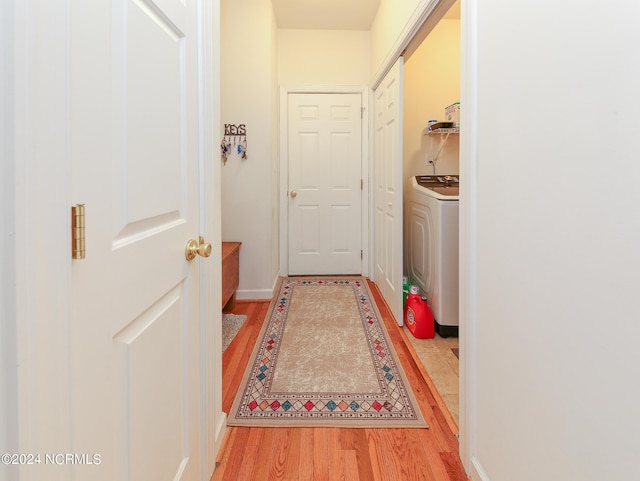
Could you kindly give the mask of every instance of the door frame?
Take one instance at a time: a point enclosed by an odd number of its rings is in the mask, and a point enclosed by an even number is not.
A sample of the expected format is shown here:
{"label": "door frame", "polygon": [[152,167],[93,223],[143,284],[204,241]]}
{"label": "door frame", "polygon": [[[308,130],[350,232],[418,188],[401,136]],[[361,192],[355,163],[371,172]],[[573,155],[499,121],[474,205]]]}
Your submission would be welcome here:
{"label": "door frame", "polygon": [[215,469],[217,455],[222,446],[227,426],[227,416],[222,409],[222,306],[222,231],[221,162],[218,156],[223,127],[221,116],[221,97],[220,0],[199,0],[199,22],[201,41],[198,60],[199,66],[200,146],[200,223],[201,234],[212,244],[212,257],[206,262],[201,262],[199,293],[200,297],[201,365],[201,409],[202,415],[201,438],[203,442],[201,459],[204,465],[202,471],[203,481],[208,481]]}
{"label": "door frame", "polygon": [[[0,204],[0,263],[5,267],[1,285],[10,287],[1,294],[8,322],[0,325],[3,350],[9,355],[0,357],[0,424],[5,428],[0,435],[1,452],[28,453],[47,453],[51,446],[43,444],[41,433],[54,433],[57,452],[74,452],[70,428],[72,419],[69,332],[72,316],[70,236],[71,229],[70,206],[79,199],[72,199],[69,108],[69,3],[53,4],[47,0],[9,0],[2,3],[0,21],[3,42],[9,54],[0,61],[0,98],[4,99],[0,125],[4,163],[0,183],[6,202]],[[209,481],[226,430],[226,416],[222,411],[221,291],[221,250],[220,163],[216,154],[222,131],[220,112],[220,0],[199,0],[198,19],[201,42],[198,54],[199,74],[199,132],[200,231],[213,246],[213,258],[201,264],[199,320],[201,336],[201,407],[203,415],[201,430],[202,481]],[[23,467],[1,465],[0,476],[20,480],[29,476]],[[53,481],[70,479],[71,465],[57,466],[45,475]]]}
{"label": "door frame", "polygon": [[[3,27],[9,27],[12,57],[2,74],[3,82],[12,82],[13,98],[10,115],[13,125],[4,124],[2,134],[12,143],[9,163],[13,169],[13,197],[7,208],[7,219],[3,219],[3,237],[13,231],[13,243],[5,261],[13,265],[14,283],[10,309],[13,334],[10,352],[15,356],[7,366],[8,376],[15,391],[7,391],[2,397],[13,397],[5,401],[10,409],[1,414],[15,417],[7,436],[9,445],[14,453],[45,452],[46,441],[39,433],[55,434],[59,452],[73,452],[71,435],[70,354],[68,339],[72,316],[71,299],[70,218],[71,198],[68,95],[69,75],[68,69],[69,53],[67,47],[70,7],[66,2],[47,9],[46,0],[11,0],[8,7],[13,15],[3,15]],[[61,470],[48,472],[47,477],[53,481],[71,478],[70,467],[62,466]],[[15,466],[3,466],[10,479],[24,479],[28,475]],[[46,392],[47,406],[37,402],[38,396]],[[45,43],[41,39],[58,39]]]}
{"label": "door frame", "polygon": [[368,277],[370,260],[369,251],[370,242],[369,227],[370,223],[369,212],[370,199],[369,190],[370,180],[369,157],[369,89],[365,86],[280,86],[279,143],[279,218],[279,265],[280,275],[287,276],[289,272],[289,209],[288,187],[289,171],[288,142],[288,94],[361,94],[361,103],[363,110],[361,121],[361,167],[363,181],[361,214],[362,224],[361,238],[363,255],[361,267],[361,275]]}

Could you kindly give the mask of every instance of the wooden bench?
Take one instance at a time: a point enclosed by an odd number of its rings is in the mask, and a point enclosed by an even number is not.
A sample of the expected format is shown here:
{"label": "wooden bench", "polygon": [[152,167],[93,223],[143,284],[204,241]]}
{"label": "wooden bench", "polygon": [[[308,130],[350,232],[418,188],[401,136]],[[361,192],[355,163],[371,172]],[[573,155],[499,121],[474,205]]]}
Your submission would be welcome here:
{"label": "wooden bench", "polygon": [[222,242],[222,304],[223,310],[231,310],[235,307],[236,293],[239,283],[239,251],[241,242]]}

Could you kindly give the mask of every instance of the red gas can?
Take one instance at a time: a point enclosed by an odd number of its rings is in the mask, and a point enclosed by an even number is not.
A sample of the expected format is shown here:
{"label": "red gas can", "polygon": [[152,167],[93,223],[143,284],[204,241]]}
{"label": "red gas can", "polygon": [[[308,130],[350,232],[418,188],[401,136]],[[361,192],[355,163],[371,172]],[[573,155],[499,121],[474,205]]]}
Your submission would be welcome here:
{"label": "red gas can", "polygon": [[407,299],[404,311],[404,320],[407,327],[416,338],[421,339],[433,338],[435,334],[434,329],[434,317],[425,297],[421,297],[416,286],[411,286]]}

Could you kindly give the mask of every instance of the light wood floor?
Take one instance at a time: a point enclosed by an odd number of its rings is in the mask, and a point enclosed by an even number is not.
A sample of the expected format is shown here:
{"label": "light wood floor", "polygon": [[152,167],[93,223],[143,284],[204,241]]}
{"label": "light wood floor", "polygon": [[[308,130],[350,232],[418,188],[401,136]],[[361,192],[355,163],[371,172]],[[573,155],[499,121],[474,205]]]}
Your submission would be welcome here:
{"label": "light wood floor", "polygon": [[[263,428],[229,427],[225,444],[218,458],[219,463],[212,477],[214,481],[270,480],[295,481],[468,481],[458,456],[458,442],[452,430],[455,426],[437,394],[432,393],[429,380],[425,378],[424,369],[414,360],[411,347],[405,344],[405,334],[395,324],[376,287],[370,283],[371,289],[398,355],[430,428],[426,429],[302,428]],[[233,312],[247,315],[247,320],[223,355],[223,410],[227,413],[231,406],[253,347],[270,303],[260,301],[248,302],[239,300]]]}

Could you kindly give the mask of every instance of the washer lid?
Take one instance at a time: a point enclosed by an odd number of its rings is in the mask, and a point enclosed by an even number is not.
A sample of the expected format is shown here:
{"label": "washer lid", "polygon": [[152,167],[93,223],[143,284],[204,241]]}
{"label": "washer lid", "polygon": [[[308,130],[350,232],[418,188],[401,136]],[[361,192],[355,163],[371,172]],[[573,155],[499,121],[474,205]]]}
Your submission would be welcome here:
{"label": "washer lid", "polygon": [[455,174],[449,175],[425,175],[415,176],[416,183],[421,186],[433,191],[443,196],[448,197],[452,196],[457,198],[459,195],[459,175]]}

